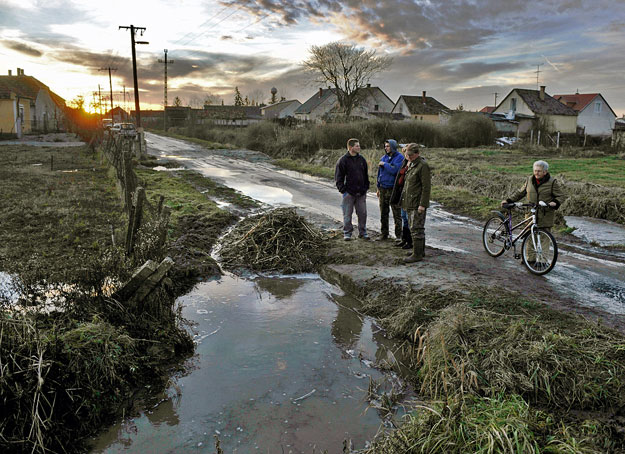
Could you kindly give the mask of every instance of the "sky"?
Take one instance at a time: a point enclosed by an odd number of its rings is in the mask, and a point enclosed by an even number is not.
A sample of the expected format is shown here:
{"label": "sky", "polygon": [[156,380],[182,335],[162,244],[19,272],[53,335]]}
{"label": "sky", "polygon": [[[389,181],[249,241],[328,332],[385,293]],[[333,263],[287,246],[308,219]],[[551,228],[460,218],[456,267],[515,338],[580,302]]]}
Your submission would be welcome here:
{"label": "sky", "polygon": [[169,106],[177,95],[185,106],[201,107],[206,97],[232,105],[235,86],[252,101],[268,102],[272,86],[278,89],[278,96],[303,102],[318,91],[319,85],[309,80],[300,64],[309,57],[309,47],[338,41],[362,47],[393,58],[392,64],[370,81],[395,102],[400,95],[420,95],[424,91],[451,109],[477,110],[500,101],[514,88],[536,89],[545,84],[547,94],[601,93],[618,116],[625,116],[625,0],[176,0],[122,1],[0,0],[0,75],[19,68],[48,85],[56,93],[70,101],[81,95],[92,105],[99,84],[103,96],[109,94],[108,66],[112,68],[114,104],[134,109],[130,32],[118,26],[146,27],[142,36],[137,32],[136,39],[150,44],[136,45],[141,109],[163,109],[164,89],[164,49],[168,50],[168,99]]}

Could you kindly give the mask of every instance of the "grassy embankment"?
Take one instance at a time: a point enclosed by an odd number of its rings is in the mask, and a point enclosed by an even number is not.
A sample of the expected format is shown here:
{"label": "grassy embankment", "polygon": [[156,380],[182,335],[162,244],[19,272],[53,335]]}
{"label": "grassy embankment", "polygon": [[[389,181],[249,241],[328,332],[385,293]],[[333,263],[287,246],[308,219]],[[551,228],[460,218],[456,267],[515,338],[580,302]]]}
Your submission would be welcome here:
{"label": "grassy embankment", "polygon": [[132,257],[126,257],[119,245],[123,245],[127,219],[122,210],[112,171],[85,148],[44,148],[13,146],[0,148],[0,186],[3,196],[0,212],[0,270],[16,276],[15,287],[21,301],[12,302],[6,290],[0,297],[0,397],[3,409],[0,425],[0,447],[2,452],[61,452],[81,450],[85,438],[130,405],[135,393],[164,386],[168,371],[177,360],[192,351],[192,344],[173,306],[175,295],[204,273],[217,272],[209,256],[210,249],[223,227],[234,221],[235,216],[218,208],[209,197],[221,198],[243,207],[251,207],[254,203],[191,172],[160,173],[145,169],[138,172],[152,205],[161,193],[172,210],[169,247],[152,258],[158,260],[167,253],[178,261],[169,276],[173,281],[154,292],[154,296],[171,309],[157,320],[111,296],[113,292],[140,264]]}
{"label": "grassy embankment", "polygon": [[468,452],[557,453],[598,453],[621,452],[625,449],[622,414],[625,409],[625,339],[622,335],[573,315],[566,314],[521,296],[480,287],[444,291],[426,286],[418,291],[389,287],[377,292],[378,284],[372,283],[362,308],[363,313],[376,317],[390,336],[405,341],[408,365],[413,374],[409,379],[428,402],[408,415],[399,429],[379,438],[366,453],[389,454],[416,452],[464,453]]}

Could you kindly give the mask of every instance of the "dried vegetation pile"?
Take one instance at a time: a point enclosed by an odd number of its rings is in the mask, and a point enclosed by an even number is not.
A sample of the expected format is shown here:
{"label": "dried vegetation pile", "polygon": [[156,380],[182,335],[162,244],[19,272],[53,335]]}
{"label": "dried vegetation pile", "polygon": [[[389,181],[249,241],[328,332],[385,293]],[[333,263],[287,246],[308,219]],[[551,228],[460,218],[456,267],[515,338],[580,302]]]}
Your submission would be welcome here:
{"label": "dried vegetation pile", "polygon": [[229,268],[246,268],[256,271],[275,271],[287,273],[313,272],[324,259],[326,247],[322,233],[297,214],[293,208],[279,208],[267,212],[246,218],[233,229],[222,241],[221,257],[224,265]]}

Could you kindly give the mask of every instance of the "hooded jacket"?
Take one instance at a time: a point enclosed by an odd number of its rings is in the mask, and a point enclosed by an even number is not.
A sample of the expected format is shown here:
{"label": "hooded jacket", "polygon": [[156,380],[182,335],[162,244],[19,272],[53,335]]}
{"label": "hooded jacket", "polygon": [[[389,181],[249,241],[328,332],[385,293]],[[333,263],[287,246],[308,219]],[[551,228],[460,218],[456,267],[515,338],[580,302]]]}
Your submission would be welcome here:
{"label": "hooded jacket", "polygon": [[377,185],[378,188],[383,188],[388,189],[393,188],[397,174],[402,165],[404,158],[402,154],[397,151],[397,142],[391,138],[386,141],[390,144],[391,151],[390,155],[385,153],[379,161],[385,164],[382,166],[378,166]]}

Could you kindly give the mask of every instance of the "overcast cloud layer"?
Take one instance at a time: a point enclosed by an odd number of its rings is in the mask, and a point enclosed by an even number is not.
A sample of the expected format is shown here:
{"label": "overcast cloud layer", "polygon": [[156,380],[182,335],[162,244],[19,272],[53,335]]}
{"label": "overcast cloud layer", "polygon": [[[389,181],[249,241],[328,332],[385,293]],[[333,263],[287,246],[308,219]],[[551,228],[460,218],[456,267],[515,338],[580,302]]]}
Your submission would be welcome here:
{"label": "overcast cloud layer", "polygon": [[[173,7],[157,2],[137,3],[138,19],[126,16],[123,21],[147,26],[145,37],[151,45],[138,47],[142,103],[162,104],[163,82],[162,48],[167,48],[175,63],[168,67],[170,102],[177,95],[187,103],[212,93],[231,103],[235,85],[255,99],[267,100],[271,86],[276,86],[282,96],[304,101],[318,89],[307,85],[299,65],[307,56],[306,49],[312,44],[325,44],[330,37],[370,48],[394,56],[393,66],[372,82],[380,87],[395,101],[400,94],[419,94],[424,90],[448,106],[477,109],[494,103],[495,92],[500,100],[514,87],[536,88],[536,69],[539,64],[539,85],[547,85],[547,93],[601,92],[619,116],[625,112],[625,0],[479,0],[416,1],[398,0],[226,0],[214,1],[188,0]],[[56,78],[32,69],[47,65],[57,71],[82,75],[81,83],[93,76],[93,86],[109,84],[101,68],[113,65],[116,86],[132,87],[132,73],[127,32],[118,31],[119,18],[107,16],[104,5],[93,8],[93,2],[21,2],[0,0],[0,53],[5,71],[20,66],[66,97],[85,92],[85,88],[67,86],[73,78]],[[114,1],[113,8],[124,4]]]}

